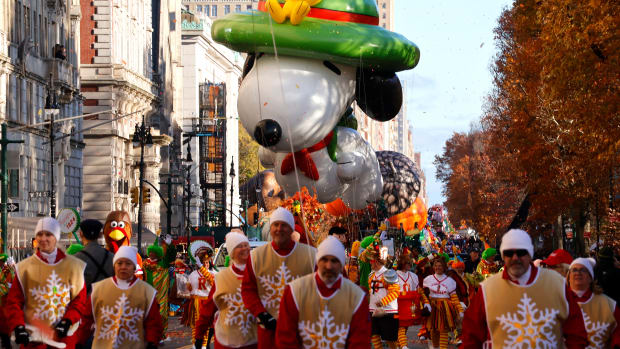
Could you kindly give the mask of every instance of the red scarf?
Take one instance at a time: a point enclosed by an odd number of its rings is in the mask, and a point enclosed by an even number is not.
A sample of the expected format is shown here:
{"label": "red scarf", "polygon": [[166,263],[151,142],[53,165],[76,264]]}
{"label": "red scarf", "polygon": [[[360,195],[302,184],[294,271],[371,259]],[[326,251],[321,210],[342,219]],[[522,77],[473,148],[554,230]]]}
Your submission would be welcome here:
{"label": "red scarf", "polygon": [[308,148],[303,149],[294,153],[287,154],[282,162],[281,169],[281,174],[286,175],[294,171],[296,165],[305,176],[315,181],[319,179],[320,176],[315,163],[312,158],[311,153],[312,153],[327,147],[331,142],[333,135],[333,130],[322,140],[316,144]]}

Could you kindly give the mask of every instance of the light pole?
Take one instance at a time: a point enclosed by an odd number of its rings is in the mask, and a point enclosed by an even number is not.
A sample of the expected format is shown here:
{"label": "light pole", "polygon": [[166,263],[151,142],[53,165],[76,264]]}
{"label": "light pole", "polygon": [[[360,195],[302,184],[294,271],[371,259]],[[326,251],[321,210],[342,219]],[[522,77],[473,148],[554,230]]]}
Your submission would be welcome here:
{"label": "light pole", "polygon": [[231,157],[231,165],[229,175],[231,182],[231,186],[230,191],[231,195],[230,208],[230,224],[231,228],[233,226],[232,221],[233,223],[233,206],[234,186],[234,179],[236,175],[235,176],[234,165],[234,157]]}
{"label": "light pole", "polygon": [[56,100],[56,95],[53,83],[52,75],[50,73],[50,82],[48,92],[46,99],[45,112],[48,117],[49,115],[49,131],[50,153],[50,189],[49,193],[50,201],[50,216],[55,218],[56,212],[56,206],[54,168],[54,143],[55,139],[54,126],[54,122],[55,116],[59,114],[59,107]]}
{"label": "light pole", "polygon": [[190,243],[191,225],[190,219],[191,203],[191,195],[192,197],[191,188],[191,165],[193,164],[193,160],[191,154],[191,149],[189,141],[187,147],[187,156],[182,162],[187,172],[186,177],[186,181],[187,187],[186,191],[187,195],[187,210],[186,227],[185,227],[187,234],[187,244],[188,248]]}
{"label": "light pole", "polygon": [[142,215],[143,207],[143,191],[144,169],[145,166],[144,161],[144,145],[153,145],[153,141],[150,129],[145,126],[145,116],[143,113],[141,125],[136,125],[132,141],[134,147],[140,146],[139,180],[138,223],[138,252],[141,253],[142,231],[143,219]]}

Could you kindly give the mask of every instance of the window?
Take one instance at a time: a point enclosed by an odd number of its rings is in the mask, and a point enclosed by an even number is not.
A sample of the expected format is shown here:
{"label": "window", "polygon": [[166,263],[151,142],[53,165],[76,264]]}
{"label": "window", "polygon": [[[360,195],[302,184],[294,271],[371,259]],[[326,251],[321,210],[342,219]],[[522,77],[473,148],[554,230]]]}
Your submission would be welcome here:
{"label": "window", "polygon": [[251,10],[252,9],[252,5],[248,5],[246,6],[247,10]]}
{"label": "window", "polygon": [[8,191],[8,196],[12,198],[19,198],[19,169],[8,169],[9,184]]}
{"label": "window", "polygon": [[198,13],[199,12],[202,12],[203,10],[202,5],[197,5],[196,9]]}
{"label": "window", "polygon": [[224,13],[225,15],[230,13],[230,5],[225,5],[224,8]]}
{"label": "window", "polygon": [[217,5],[213,5],[211,9],[211,16],[213,17],[217,17]]}
{"label": "window", "polygon": [[210,5],[204,5],[204,11],[207,16],[210,14]]}
{"label": "window", "polygon": [[382,8],[385,9],[386,8],[386,4],[385,1],[382,5]]}
{"label": "window", "polygon": [[236,5],[235,8],[235,12],[241,12],[241,5]]}

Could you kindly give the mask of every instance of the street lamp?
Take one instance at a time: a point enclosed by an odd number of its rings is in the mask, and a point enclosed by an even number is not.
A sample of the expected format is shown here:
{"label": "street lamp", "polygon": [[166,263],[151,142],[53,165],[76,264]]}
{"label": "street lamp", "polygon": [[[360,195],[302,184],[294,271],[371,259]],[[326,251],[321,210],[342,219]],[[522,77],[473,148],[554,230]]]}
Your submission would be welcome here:
{"label": "street lamp", "polygon": [[141,125],[136,125],[132,140],[134,147],[140,146],[139,180],[138,221],[138,250],[141,254],[142,231],[143,219],[142,215],[143,205],[143,191],[144,169],[145,165],[144,160],[144,146],[147,145],[152,146],[153,141],[150,129],[145,126],[145,116],[143,113]]}
{"label": "street lamp", "polygon": [[192,194],[191,191],[191,176],[190,178],[191,170],[191,166],[193,162],[191,154],[191,149],[189,141],[187,147],[187,154],[186,158],[182,162],[182,164],[185,168],[187,172],[186,179],[187,189],[184,188],[187,194],[187,216],[186,223],[187,239],[188,247],[190,243],[191,225],[190,219],[191,199]]}
{"label": "street lamp", "polygon": [[56,212],[56,206],[54,168],[54,143],[55,139],[54,128],[54,120],[60,111],[56,99],[56,92],[53,83],[52,75],[50,73],[50,83],[46,100],[45,108],[45,113],[49,118],[49,131],[50,153],[50,189],[49,193],[50,201],[50,216],[55,218]]}
{"label": "street lamp", "polygon": [[234,186],[234,179],[236,175],[234,169],[234,157],[231,157],[231,162],[229,175],[231,180],[231,186],[230,190],[231,194],[230,209],[230,224],[231,228],[233,226],[232,221],[233,223],[233,206]]}

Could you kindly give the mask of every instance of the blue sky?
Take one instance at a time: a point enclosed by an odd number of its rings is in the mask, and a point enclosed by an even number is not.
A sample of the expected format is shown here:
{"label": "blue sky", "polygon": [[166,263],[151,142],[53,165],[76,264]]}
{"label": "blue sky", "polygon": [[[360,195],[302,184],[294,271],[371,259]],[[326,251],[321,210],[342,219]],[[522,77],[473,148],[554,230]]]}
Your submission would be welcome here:
{"label": "blue sky", "polygon": [[496,53],[493,30],[497,24],[497,20],[503,9],[513,2],[506,0],[474,0],[470,1],[450,0],[431,1],[407,0],[395,0],[395,30],[417,44],[421,51],[421,58],[417,67],[410,71],[399,73],[399,78],[406,83],[407,114],[414,131],[414,144],[416,151],[422,153],[422,167],[426,175],[429,204],[442,203],[444,199],[441,193],[441,184],[436,180],[433,162],[435,155],[441,154],[446,140],[455,132],[464,132],[470,129],[471,123],[480,119],[486,97],[492,88],[492,77],[489,69]]}

